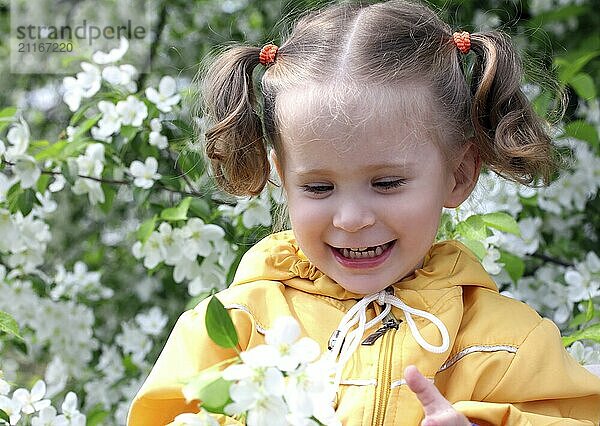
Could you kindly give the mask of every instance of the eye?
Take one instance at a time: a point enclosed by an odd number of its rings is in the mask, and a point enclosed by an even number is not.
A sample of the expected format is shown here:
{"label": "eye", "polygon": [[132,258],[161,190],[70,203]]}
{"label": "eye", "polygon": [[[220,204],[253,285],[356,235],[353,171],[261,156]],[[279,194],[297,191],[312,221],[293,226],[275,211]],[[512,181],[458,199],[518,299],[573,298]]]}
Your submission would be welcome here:
{"label": "eye", "polygon": [[390,190],[395,189],[405,184],[406,180],[405,179],[397,178],[391,178],[389,179],[381,180],[374,183],[373,182],[373,186],[379,189],[386,190]]}
{"label": "eye", "polygon": [[304,191],[313,194],[320,195],[325,194],[333,189],[333,186],[328,184],[309,184],[305,185],[302,185],[301,188]]}

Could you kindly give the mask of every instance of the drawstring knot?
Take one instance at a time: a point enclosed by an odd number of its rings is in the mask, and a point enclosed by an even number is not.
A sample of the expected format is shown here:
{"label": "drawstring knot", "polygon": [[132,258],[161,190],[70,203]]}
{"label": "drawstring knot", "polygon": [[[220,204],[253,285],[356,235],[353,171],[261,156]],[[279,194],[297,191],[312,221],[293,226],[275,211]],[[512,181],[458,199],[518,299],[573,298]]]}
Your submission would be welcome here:
{"label": "drawstring knot", "polygon": [[[349,309],[340,322],[330,341],[328,357],[336,364],[334,383],[334,387],[336,391],[341,381],[342,371],[346,363],[358,347],[366,330],[380,322],[391,310],[393,306],[403,311],[409,328],[413,337],[422,348],[430,352],[439,354],[445,352],[449,349],[450,339],[448,331],[442,321],[431,313],[408,306],[391,292],[382,289],[382,291],[365,296]],[[442,338],[442,343],[438,346],[432,345],[423,338],[414,320],[413,315],[427,319],[437,327]],[[383,307],[382,311],[374,318],[367,322],[366,317],[366,308],[373,301]],[[350,331],[354,325],[358,325],[354,330]]]}

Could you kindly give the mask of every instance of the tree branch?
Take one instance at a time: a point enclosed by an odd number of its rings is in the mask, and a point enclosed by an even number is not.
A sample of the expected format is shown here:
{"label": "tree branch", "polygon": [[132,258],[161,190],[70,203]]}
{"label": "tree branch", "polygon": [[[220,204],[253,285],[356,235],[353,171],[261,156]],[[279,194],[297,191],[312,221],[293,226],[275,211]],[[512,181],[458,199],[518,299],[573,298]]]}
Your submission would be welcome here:
{"label": "tree branch", "polygon": [[[134,186],[131,181],[125,180],[117,180],[100,178],[78,174],[76,176],[83,179],[87,179],[102,183],[110,184],[115,185],[119,185]],[[171,193],[175,193],[187,196],[197,197],[202,195],[196,191],[191,192],[189,191],[183,191],[168,187],[163,184],[159,182],[155,182],[154,187],[163,190],[167,191]],[[51,175],[59,175],[64,176],[64,174],[60,172],[49,170],[42,169],[41,172],[42,174]],[[9,166],[14,166],[15,164],[11,162],[7,161],[3,159],[2,163]]]}
{"label": "tree branch", "polygon": [[566,267],[574,267],[574,265],[565,261],[540,253],[535,253],[528,255],[531,257],[535,258]]}

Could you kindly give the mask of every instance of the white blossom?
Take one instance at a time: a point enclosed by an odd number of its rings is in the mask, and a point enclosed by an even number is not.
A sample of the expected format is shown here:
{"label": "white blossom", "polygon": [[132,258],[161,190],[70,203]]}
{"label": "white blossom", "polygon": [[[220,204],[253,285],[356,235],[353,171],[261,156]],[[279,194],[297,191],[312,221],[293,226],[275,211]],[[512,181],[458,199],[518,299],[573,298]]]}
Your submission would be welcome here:
{"label": "white blossom", "polygon": [[103,69],[102,74],[103,79],[111,84],[123,86],[131,93],[135,93],[137,90],[137,85],[134,79],[137,77],[138,73],[137,69],[133,66],[128,64],[117,66],[108,66]]}
{"label": "white blossom", "polygon": [[519,221],[520,237],[512,234],[505,234],[500,245],[507,251],[519,256],[523,256],[534,253],[536,252],[539,246],[540,233],[540,229],[542,225],[542,219],[539,217],[528,217]]}
{"label": "white blossom", "polygon": [[152,342],[146,334],[133,324],[122,322],[122,332],[116,336],[115,341],[122,349],[124,354],[130,354],[134,363],[139,364],[143,361],[145,357],[152,348]]}
{"label": "white blossom", "polygon": [[39,415],[31,419],[31,426],[68,426],[69,422],[64,415],[57,415],[57,410],[53,406],[49,406],[40,410]]}
{"label": "white blossom", "polygon": [[584,262],[576,262],[575,268],[568,268],[564,275],[564,279],[568,285],[569,300],[573,302],[577,302],[598,296],[600,293],[600,259],[595,253],[590,251],[587,254]]}
{"label": "white blossom", "polygon": [[185,247],[185,238],[181,229],[177,228],[173,229],[170,224],[166,222],[162,222],[158,228],[158,233],[161,240],[160,248],[162,257],[167,265],[174,265],[178,264],[183,256],[183,254]]}
{"label": "white blossom", "polygon": [[265,343],[278,349],[279,357],[276,362],[276,366],[283,371],[291,371],[297,368],[299,364],[309,363],[313,361],[319,356],[320,350],[319,346],[314,340],[307,338],[298,339],[300,335],[300,328],[297,321],[292,317],[285,316],[276,319],[272,327],[266,331],[265,338]]}
{"label": "white blossom", "polygon": [[192,279],[198,276],[201,272],[200,267],[196,260],[191,260],[183,255],[174,264],[173,278],[175,282],[180,283],[186,279]]}
{"label": "white blossom", "polygon": [[156,232],[153,232],[144,244],[138,241],[133,245],[132,250],[135,257],[139,259],[144,258],[144,266],[149,269],[155,268],[159,263],[163,261],[163,240],[160,234]]}
{"label": "white blossom", "polygon": [[584,365],[591,365],[600,364],[600,347],[597,343],[592,346],[584,346],[583,342],[579,341],[576,341],[567,349],[571,356],[576,359],[579,364]]}
{"label": "white blossom", "polygon": [[44,378],[47,385],[47,396],[52,397],[64,390],[66,384],[69,377],[68,368],[59,356],[55,356],[46,367]]}
{"label": "white blossom", "polygon": [[161,175],[157,173],[158,165],[158,161],[153,157],[147,157],[144,163],[138,160],[134,160],[130,165],[129,171],[134,178],[134,185],[144,189],[148,189],[152,187],[155,180],[160,179]]}
{"label": "white blossom", "polygon": [[124,56],[127,51],[129,47],[129,42],[126,37],[121,37],[119,47],[111,49],[108,53],[100,51],[96,51],[92,56],[92,60],[98,64],[103,65],[116,62],[120,60]]}
{"label": "white blossom", "polygon": [[22,405],[19,400],[9,398],[3,395],[0,395],[0,410],[4,411],[9,417],[9,423],[11,426],[17,424],[21,418],[21,409]]}
{"label": "white blossom", "polygon": [[30,391],[24,388],[20,388],[14,391],[12,398],[20,403],[22,412],[26,414],[31,414],[40,410],[50,405],[50,400],[46,399],[43,399],[46,393],[46,386],[44,381],[38,380]]}
{"label": "white blossom", "polygon": [[[23,155],[26,153],[29,146],[30,138],[30,132],[28,124],[21,118],[18,123],[12,125],[7,134],[7,140],[10,144],[4,153],[5,158],[9,161],[14,161],[14,159]],[[3,144],[1,148],[5,148]]]}
{"label": "white blossom", "polygon": [[147,98],[156,105],[159,110],[163,112],[171,112],[173,105],[177,104],[180,100],[181,96],[177,93],[176,82],[171,76],[164,76],[160,81],[158,91],[152,87],[147,88],[145,92]]}
{"label": "white blossom", "polygon": [[156,336],[163,332],[168,320],[167,316],[163,314],[160,308],[155,306],[151,308],[148,312],[144,313],[140,313],[136,315],[135,320],[138,324],[143,332],[149,335]]}
{"label": "white blossom", "polygon": [[[60,191],[64,188],[66,181],[65,177],[61,174],[55,174],[54,176],[54,180],[50,183],[48,187],[49,191],[54,193]],[[61,167],[57,167],[53,169],[54,172],[59,173],[61,172]]]}
{"label": "white blossom", "polygon": [[170,426],[218,426],[219,424],[216,420],[205,411],[202,410],[198,413],[183,413],[176,416],[173,422]]}
{"label": "white blossom", "polygon": [[122,357],[117,348],[114,346],[103,345],[102,351],[96,367],[98,371],[101,371],[105,379],[112,382],[118,382],[123,376],[124,378],[125,369],[123,365]]}
{"label": "white blossom", "polygon": [[148,115],[148,111],[145,104],[134,96],[130,95],[125,101],[119,101],[116,106],[116,110],[121,118],[122,125],[130,125],[136,127],[141,126],[143,121]]}
{"label": "white blossom", "polygon": [[13,158],[14,163],[13,170],[22,188],[31,188],[36,184],[41,174],[41,170],[38,166],[34,158],[28,155],[20,155]]}
{"label": "white blossom", "polygon": [[239,199],[235,207],[231,208],[230,206],[224,205],[219,206],[219,210],[225,214],[234,218],[237,220],[241,219],[244,226],[249,229],[260,225],[267,226],[271,226],[272,220],[270,211],[271,209],[271,203],[270,198],[267,192],[263,191],[259,197],[254,197]]}
{"label": "white blossom", "polygon": [[[85,154],[78,156],[74,163],[76,173],[98,179],[101,178],[102,172],[104,168],[104,145],[100,143],[94,143],[87,146]],[[80,195],[88,193],[90,204],[103,203],[105,199],[103,191],[99,182],[93,179],[88,179],[80,177],[76,179],[72,191],[76,194]]]}
{"label": "white blossom", "polygon": [[36,198],[40,204],[39,206],[34,206],[33,210],[35,215],[42,218],[55,211],[57,207],[57,203],[51,198],[51,193],[47,190],[42,194],[36,191]]}
{"label": "white blossom", "polygon": [[188,293],[192,296],[196,296],[202,293],[210,290],[214,288],[219,289],[223,289],[226,284],[226,276],[227,272],[218,262],[218,255],[212,254],[202,260],[198,273],[188,284]]}
{"label": "white blossom", "polygon": [[77,74],[75,78],[70,76],[63,78],[63,85],[64,91],[63,100],[73,112],[79,109],[82,98],[90,98],[98,92],[101,86],[101,76],[100,71],[96,66],[86,62],[81,62],[81,66],[83,70]]}
{"label": "white blossom", "polygon": [[[10,385],[4,379],[0,378],[0,395],[6,395],[9,393],[10,389]],[[0,373],[1,375],[1,371]]]}
{"label": "white blossom", "polygon": [[225,232],[221,227],[213,224],[206,224],[199,218],[194,217],[189,219],[186,224],[182,229],[183,237],[186,238],[186,250],[183,254],[190,259],[196,259],[197,256],[206,257],[213,251],[213,245],[211,244],[224,238]]}
{"label": "white blossom", "polygon": [[168,142],[167,137],[161,134],[162,126],[159,118],[153,118],[150,123],[151,131],[149,135],[149,144],[155,146],[160,149],[164,149],[168,147]]}
{"label": "white blossom", "polygon": [[102,114],[102,118],[98,121],[97,125],[91,129],[91,134],[94,139],[109,142],[112,135],[120,130],[122,122],[122,119],[120,115],[117,111],[116,105],[111,102],[102,100],[98,104],[98,108]]}

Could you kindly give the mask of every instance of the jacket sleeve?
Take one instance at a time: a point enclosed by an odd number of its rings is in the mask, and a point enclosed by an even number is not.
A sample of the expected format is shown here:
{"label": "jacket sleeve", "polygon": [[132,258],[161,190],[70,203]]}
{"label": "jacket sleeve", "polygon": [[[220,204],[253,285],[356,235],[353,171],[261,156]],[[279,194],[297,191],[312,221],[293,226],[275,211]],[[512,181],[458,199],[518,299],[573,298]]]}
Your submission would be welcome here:
{"label": "jacket sleeve", "polygon": [[[183,382],[201,371],[219,362],[237,356],[233,349],[226,350],[218,346],[209,338],[205,328],[205,315],[208,299],[194,309],[183,313],[174,327],[159,357],[145,382],[133,401],[128,416],[128,426],[163,426],[173,421],[174,417],[181,413],[198,411],[198,402],[186,403],[181,390]],[[230,314],[240,338],[240,346],[243,351],[247,346],[250,334],[254,328],[251,317],[243,311],[231,310]],[[236,424],[234,420],[222,418],[218,421],[222,424]]]}
{"label": "jacket sleeve", "polygon": [[519,348],[497,383],[481,401],[458,401],[452,405],[478,425],[540,426],[544,425],[585,426],[599,425],[600,419],[600,379],[589,372],[575,361],[562,346],[558,329],[551,321],[544,319],[532,330]]}

